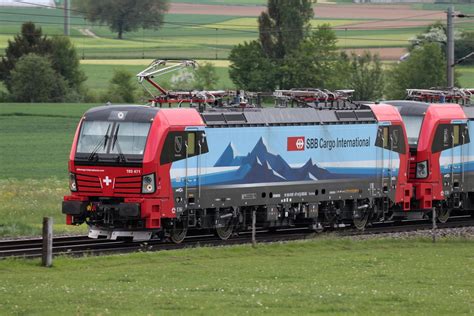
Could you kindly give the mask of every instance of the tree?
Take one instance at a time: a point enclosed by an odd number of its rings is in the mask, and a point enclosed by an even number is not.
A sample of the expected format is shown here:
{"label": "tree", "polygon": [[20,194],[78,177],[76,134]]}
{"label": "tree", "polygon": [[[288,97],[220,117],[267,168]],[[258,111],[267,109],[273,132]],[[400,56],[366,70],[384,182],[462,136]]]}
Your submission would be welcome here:
{"label": "tree", "polygon": [[377,54],[373,55],[368,51],[359,56],[353,53],[351,55],[348,77],[347,88],[354,89],[354,94],[353,96],[355,100],[375,100],[379,99],[383,96],[384,84],[384,75],[381,62],[379,57]]}
{"label": "tree", "polygon": [[43,37],[41,28],[36,28],[34,23],[28,22],[22,25],[20,34],[16,35],[13,41],[8,40],[8,44],[5,53],[5,57],[2,57],[0,64],[0,80],[4,82],[8,90],[11,91],[11,73],[15,67],[16,62],[23,56],[31,53],[35,53],[39,55],[43,55],[50,51],[50,42],[44,35]]}
{"label": "tree", "polygon": [[[470,31],[466,31],[461,33],[460,37],[455,43],[455,56],[456,60],[458,60],[464,57],[473,52],[474,52],[474,32]],[[471,57],[464,60],[462,64],[474,64],[474,56],[471,56]]]}
{"label": "tree", "polygon": [[432,43],[426,43],[421,46],[413,50],[410,56],[407,60],[396,65],[387,73],[387,87],[386,96],[391,99],[403,99],[406,95],[406,89],[412,88],[425,89],[433,87],[446,85],[446,60],[443,52],[439,45]]}
{"label": "tree", "polygon": [[265,56],[261,47],[258,41],[253,41],[249,42],[245,42],[234,47],[231,51],[229,58],[231,63],[229,67],[229,75],[233,82],[240,88],[252,91],[272,91],[276,85],[275,76],[277,71],[271,59],[269,59]]}
{"label": "tree", "polygon": [[68,37],[62,37],[50,38],[43,36],[41,28],[36,28],[35,23],[27,22],[22,25],[21,33],[15,36],[14,41],[8,41],[8,45],[5,52],[5,55],[0,62],[0,81],[3,81],[9,92],[12,93],[12,88],[11,84],[12,78],[12,72],[21,57],[33,53],[39,56],[47,57],[51,62],[53,69],[65,82],[69,88],[68,93],[80,96],[82,91],[82,84],[87,78],[80,69],[79,59],[73,45]]}
{"label": "tree", "polygon": [[281,70],[281,88],[288,89],[298,87],[323,87],[327,88],[335,82],[332,78],[336,75],[333,70],[338,60],[338,56],[336,44],[337,40],[335,32],[331,30],[329,24],[318,26],[318,27],[310,36],[303,40],[297,48],[289,54],[285,61]]}
{"label": "tree", "polygon": [[50,43],[51,50],[49,54],[54,69],[58,73],[64,77],[67,81],[70,87],[76,90],[80,90],[82,84],[87,78],[84,73],[80,69],[80,63],[79,58],[75,49],[72,43],[68,37],[55,37],[51,39],[51,45]]}
{"label": "tree", "polygon": [[77,8],[85,13],[85,17],[94,22],[97,21],[108,24],[111,30],[118,33],[118,38],[123,39],[123,33],[133,31],[140,27],[157,29],[164,22],[164,13],[169,9],[168,0],[99,0],[83,0],[77,2]]}
{"label": "tree", "polygon": [[219,79],[217,74],[216,69],[212,63],[204,62],[195,70],[195,88],[200,89],[205,89],[209,90],[214,88],[217,83]]}
{"label": "tree", "polygon": [[267,91],[275,89],[275,87],[283,87],[287,80],[283,71],[285,67],[284,60],[291,53],[297,50],[302,40],[307,36],[310,26],[310,21],[314,14],[312,7],[312,1],[308,0],[268,0],[267,6],[268,10],[262,13],[258,19],[259,27],[259,39],[255,41],[247,42],[238,45],[233,48],[229,56],[231,63],[229,74],[234,83],[240,87],[249,90],[260,90]]}
{"label": "tree", "polygon": [[310,22],[314,15],[312,5],[312,1],[308,0],[268,0],[267,7],[267,12],[262,12],[258,20],[259,28],[259,40],[262,46],[264,52],[267,57],[280,59],[285,57],[285,55],[296,48],[306,35],[310,27]]}
{"label": "tree", "polygon": [[441,46],[444,51],[446,48],[446,44],[447,40],[446,29],[444,25],[440,22],[435,22],[437,23],[432,24],[427,27],[423,33],[418,34],[413,38],[411,40],[411,45],[409,48],[410,51],[426,43],[436,43]]}
{"label": "tree", "polygon": [[[411,40],[412,44],[410,47],[410,50],[428,42],[438,43],[442,48],[444,53],[446,49],[447,37],[446,32],[446,27],[440,22],[436,22],[428,27],[423,33],[419,34],[413,39]],[[454,35],[455,46],[454,56],[455,60],[459,60],[474,51],[474,32],[470,31],[459,31],[455,30]],[[472,57],[462,62],[468,64],[474,63],[474,59]]]}
{"label": "tree", "polygon": [[108,89],[107,94],[104,98],[104,101],[134,103],[136,99],[135,94],[137,87],[133,80],[133,75],[127,71],[122,69],[114,69],[114,73],[112,78]]}
{"label": "tree", "polygon": [[187,69],[181,69],[171,77],[170,81],[171,87],[171,89],[176,90],[192,90],[195,79],[194,77],[194,73],[190,71]]}
{"label": "tree", "polygon": [[14,100],[18,102],[44,102],[53,101],[58,102],[62,101],[67,92],[67,84],[63,77],[57,74],[53,68],[51,62],[48,58],[31,53],[21,57],[16,64],[11,73],[11,93]]}

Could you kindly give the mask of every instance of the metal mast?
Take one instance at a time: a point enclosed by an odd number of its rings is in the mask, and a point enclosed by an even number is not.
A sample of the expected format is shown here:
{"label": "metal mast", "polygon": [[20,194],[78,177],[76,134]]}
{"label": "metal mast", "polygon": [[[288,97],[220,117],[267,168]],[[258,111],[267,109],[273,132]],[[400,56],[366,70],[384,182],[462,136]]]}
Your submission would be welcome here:
{"label": "metal mast", "polygon": [[447,52],[447,88],[453,88],[454,86],[454,42],[453,21],[454,13],[453,6],[449,6],[447,13],[447,48],[446,46]]}
{"label": "metal mast", "polygon": [[69,36],[70,34],[70,15],[69,0],[64,0],[64,35]]}

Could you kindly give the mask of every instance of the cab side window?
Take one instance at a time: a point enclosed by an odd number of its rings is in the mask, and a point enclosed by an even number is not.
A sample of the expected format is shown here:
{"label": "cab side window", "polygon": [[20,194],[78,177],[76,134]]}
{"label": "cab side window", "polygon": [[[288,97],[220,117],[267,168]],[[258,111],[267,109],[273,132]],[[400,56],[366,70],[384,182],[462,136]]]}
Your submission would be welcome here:
{"label": "cab side window", "polygon": [[208,152],[208,148],[206,139],[204,131],[181,131],[179,132],[169,132],[165,141],[161,155],[160,160],[160,164],[165,164],[176,161],[196,156],[196,155],[203,154]]}
{"label": "cab side window", "polygon": [[378,129],[377,137],[375,145],[382,148],[404,154],[406,153],[406,148],[405,135],[401,126],[397,125],[391,126],[380,126]]}
{"label": "cab side window", "polygon": [[466,124],[440,124],[437,128],[433,141],[432,146],[432,152],[438,152],[458,146],[469,143],[470,141],[469,135],[468,128]]}

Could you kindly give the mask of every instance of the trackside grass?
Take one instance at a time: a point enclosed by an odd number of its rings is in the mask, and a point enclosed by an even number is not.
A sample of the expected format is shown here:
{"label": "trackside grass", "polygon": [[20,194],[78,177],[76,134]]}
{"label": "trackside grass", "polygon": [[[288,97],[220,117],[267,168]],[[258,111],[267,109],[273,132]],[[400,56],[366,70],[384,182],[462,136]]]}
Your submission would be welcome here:
{"label": "trackside grass", "polygon": [[70,258],[55,259],[53,268],[39,268],[39,260],[0,260],[0,272],[2,276],[0,309],[4,315],[32,314],[39,315],[63,315],[67,314],[86,315],[174,315],[178,314],[209,315],[275,315],[338,314],[347,313],[363,315],[441,315],[472,314],[474,310],[474,240],[446,239],[435,244],[422,239],[353,241],[346,239],[315,239],[317,240],[258,246],[255,250],[248,246],[191,249],[175,251],[74,259]]}
{"label": "trackside grass", "polygon": [[85,227],[78,228],[64,225],[65,220],[61,212],[61,205],[62,197],[68,193],[67,166],[70,148],[77,125],[82,114],[93,105],[89,104],[0,104],[0,237],[26,235],[40,235],[43,216],[53,216],[55,225],[54,229],[56,233],[63,233],[76,232],[84,233]]}
{"label": "trackside grass", "polygon": [[78,227],[65,225],[65,217],[61,212],[61,203],[64,195],[69,194],[68,181],[63,178],[49,178],[47,179],[24,179],[20,180],[16,179],[0,179],[0,238],[4,237],[21,236],[40,236],[42,231],[42,220],[44,216],[53,217],[54,227],[53,229],[55,234],[69,234],[74,233],[83,234],[87,234],[87,227],[84,225]]}

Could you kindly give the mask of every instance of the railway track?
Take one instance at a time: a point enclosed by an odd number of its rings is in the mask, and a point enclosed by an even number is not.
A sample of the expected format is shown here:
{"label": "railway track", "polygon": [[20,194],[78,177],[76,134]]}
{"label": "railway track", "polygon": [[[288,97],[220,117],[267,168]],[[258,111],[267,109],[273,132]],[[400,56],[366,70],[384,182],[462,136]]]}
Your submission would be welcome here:
{"label": "railway track", "polygon": [[[252,243],[251,234],[246,231],[225,241],[220,240],[212,235],[189,236],[182,244],[153,240],[145,242],[115,241],[103,239],[91,239],[86,236],[54,237],[53,242],[53,255],[83,256],[87,254],[96,255],[122,253],[171,250],[204,246],[219,246],[245,244]],[[14,257],[31,258],[41,257],[42,251],[42,238],[37,238],[28,239],[10,240],[0,241],[0,258]],[[350,228],[331,231],[338,236],[374,235],[380,234],[409,232],[432,229],[432,224],[426,221],[421,222],[407,223],[401,226],[393,226],[393,223],[386,223],[368,228],[364,231],[360,231]],[[316,233],[304,228],[284,229],[273,232],[262,230],[257,232],[256,242],[263,243],[308,239],[326,235],[326,233]],[[474,226],[474,219],[456,218],[445,224],[437,223],[438,229],[445,229]]]}

